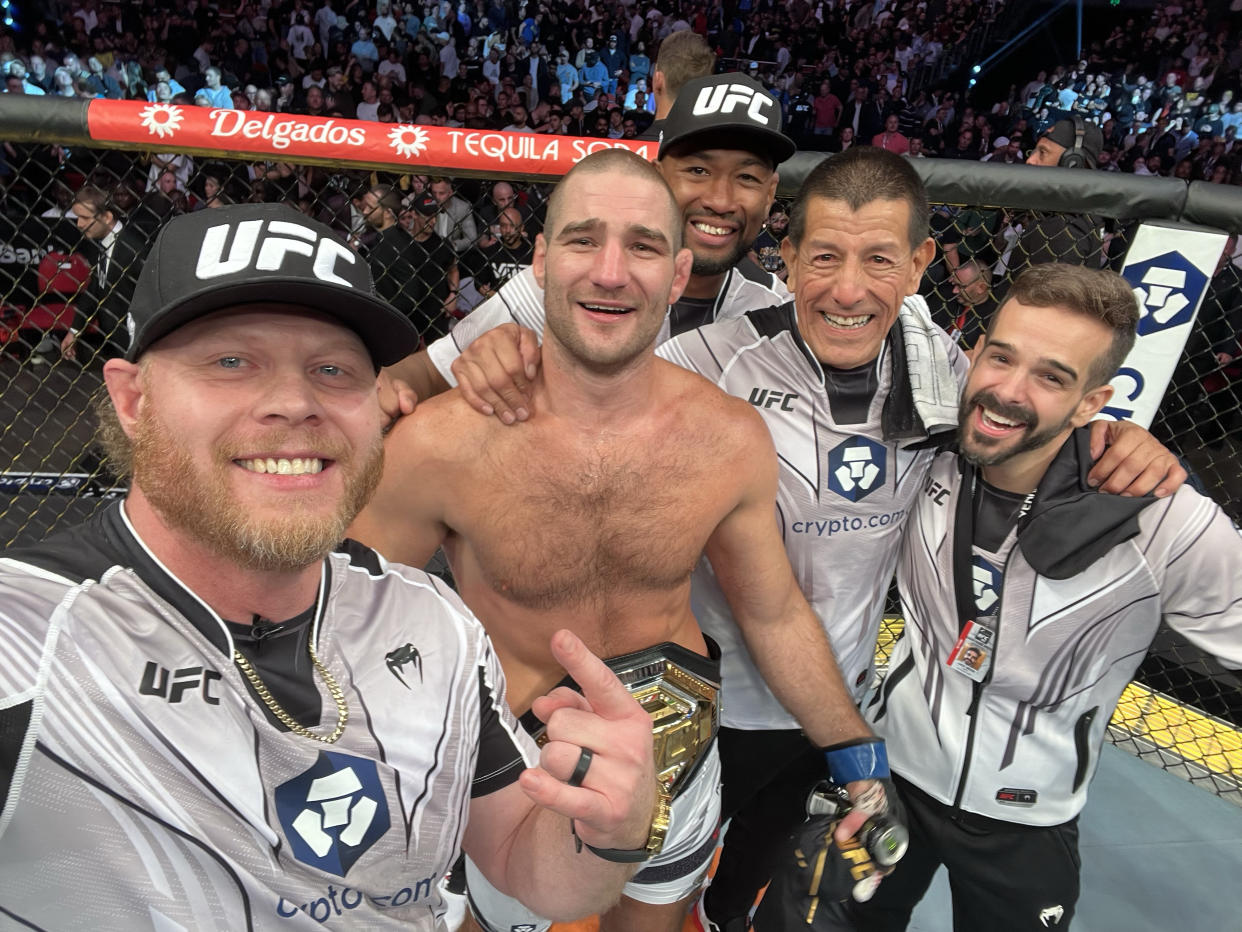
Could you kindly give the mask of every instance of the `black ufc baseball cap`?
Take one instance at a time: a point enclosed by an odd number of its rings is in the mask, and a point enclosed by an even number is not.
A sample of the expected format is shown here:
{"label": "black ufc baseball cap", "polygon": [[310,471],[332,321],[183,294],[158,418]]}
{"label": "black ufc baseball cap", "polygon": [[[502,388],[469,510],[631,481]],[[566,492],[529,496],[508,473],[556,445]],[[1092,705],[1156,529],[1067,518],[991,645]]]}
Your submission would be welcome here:
{"label": "black ufc baseball cap", "polygon": [[735,72],[693,79],[687,82],[679,92],[662,127],[658,157],[663,158],[670,149],[692,141],[700,148],[743,149],[767,156],[775,167],[793,155],[796,150],[796,143],[782,132],[781,104],[758,81],[743,73]]}
{"label": "black ufc baseball cap", "polygon": [[174,218],[161,230],[141,270],[130,307],[130,344],[124,358],[132,361],[165,336],[184,325],[206,315],[240,305],[267,302],[302,305],[332,317],[360,337],[377,367],[391,365],[413,352],[419,346],[420,336],[410,320],[374,294],[372,277],[366,261],[339,239],[332,229],[283,204],[243,204],[199,211]]}

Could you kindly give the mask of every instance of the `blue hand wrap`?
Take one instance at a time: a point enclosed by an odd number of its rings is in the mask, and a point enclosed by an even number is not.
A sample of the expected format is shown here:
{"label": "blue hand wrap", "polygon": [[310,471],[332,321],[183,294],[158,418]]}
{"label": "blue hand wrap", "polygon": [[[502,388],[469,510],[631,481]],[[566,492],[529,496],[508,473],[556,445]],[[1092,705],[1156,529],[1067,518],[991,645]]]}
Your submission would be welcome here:
{"label": "blue hand wrap", "polygon": [[876,738],[861,742],[823,749],[830,776],[839,787],[858,780],[891,778],[885,746],[883,739]]}

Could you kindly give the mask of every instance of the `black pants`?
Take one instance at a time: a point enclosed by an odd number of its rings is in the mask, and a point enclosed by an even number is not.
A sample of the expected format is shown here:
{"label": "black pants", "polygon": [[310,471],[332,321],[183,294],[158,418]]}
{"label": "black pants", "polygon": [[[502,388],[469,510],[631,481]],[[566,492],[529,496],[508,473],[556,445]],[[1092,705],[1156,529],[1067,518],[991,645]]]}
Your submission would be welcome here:
{"label": "black pants", "polygon": [[[925,894],[940,864],[946,865],[949,875],[955,932],[1043,932],[1047,929],[1068,930],[1079,894],[1078,819],[1057,826],[1035,827],[991,819],[951,809],[899,778],[895,781],[909,817],[910,848],[893,873],[884,879],[873,899],[864,904],[850,903],[820,909],[811,928],[815,932],[898,932],[907,928],[913,909]],[[779,882],[774,881],[756,917],[755,932],[772,932],[785,928]]]}
{"label": "black pants", "polygon": [[814,747],[800,730],[758,731],[720,728],[718,741],[722,768],[722,818],[731,819],[717,869],[704,898],[707,915],[725,931],[741,927],[758,894],[785,852],[790,832],[806,818],[805,802],[812,786],[827,775],[823,752]]}

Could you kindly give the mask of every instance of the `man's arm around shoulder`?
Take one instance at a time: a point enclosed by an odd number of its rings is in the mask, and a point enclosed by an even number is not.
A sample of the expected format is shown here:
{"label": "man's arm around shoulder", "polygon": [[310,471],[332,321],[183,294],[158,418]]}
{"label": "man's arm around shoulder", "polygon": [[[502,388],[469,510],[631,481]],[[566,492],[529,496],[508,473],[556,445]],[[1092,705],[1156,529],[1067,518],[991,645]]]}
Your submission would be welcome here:
{"label": "man's arm around shoulder", "polygon": [[399,419],[385,439],[384,471],[376,490],[367,505],[350,526],[347,535],[372,548],[390,561],[423,568],[448,534],[443,507],[447,494],[446,484],[458,469],[452,458],[459,447],[452,427],[454,402],[460,403],[454,393],[418,406],[413,414]]}
{"label": "man's arm around shoulder", "polygon": [[394,379],[403,381],[413,389],[419,401],[425,401],[448,390],[450,386],[433,363],[427,350],[421,350],[384,369],[383,374],[390,380]]}

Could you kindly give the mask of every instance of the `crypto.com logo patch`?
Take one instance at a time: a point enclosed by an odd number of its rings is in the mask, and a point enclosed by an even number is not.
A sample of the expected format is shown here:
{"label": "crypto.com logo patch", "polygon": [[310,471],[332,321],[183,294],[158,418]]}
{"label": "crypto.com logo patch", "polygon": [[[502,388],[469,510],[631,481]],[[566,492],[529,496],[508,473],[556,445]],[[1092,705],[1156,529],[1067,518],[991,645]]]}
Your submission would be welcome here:
{"label": "crypto.com logo patch", "polygon": [[829,478],[828,483],[830,489],[850,501],[857,502],[885,484],[887,450],[885,446],[862,436],[856,436],[842,442],[829,452],[828,461]]}
{"label": "crypto.com logo patch", "polygon": [[388,806],[375,762],[340,753],[320,752],[317,761],[310,769],[276,788],[275,797],[277,813],[295,858],[305,864],[344,878],[353,865],[390,827]]}
{"label": "crypto.com logo patch", "polygon": [[1188,323],[1208,283],[1208,277],[1178,252],[1170,252],[1126,267],[1122,273],[1134,290],[1140,311],[1138,334],[1143,336]]}

